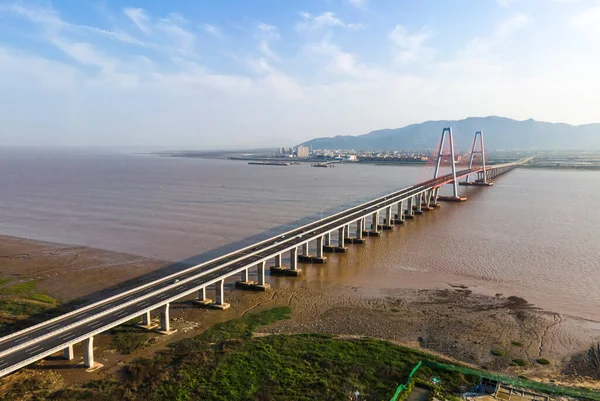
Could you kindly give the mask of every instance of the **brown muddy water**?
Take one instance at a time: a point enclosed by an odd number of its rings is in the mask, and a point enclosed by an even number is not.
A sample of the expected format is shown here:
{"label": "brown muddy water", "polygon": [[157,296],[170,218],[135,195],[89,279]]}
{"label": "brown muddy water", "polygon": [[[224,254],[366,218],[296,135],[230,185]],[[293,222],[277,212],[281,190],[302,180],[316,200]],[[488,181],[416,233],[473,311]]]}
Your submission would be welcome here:
{"label": "brown muddy water", "polygon": [[[172,261],[201,261],[386,193],[429,178],[433,172],[428,168],[345,164],[329,169],[313,168],[308,165],[283,167],[250,165],[238,161],[176,158],[143,155],[9,150],[0,150],[0,234],[88,246]],[[544,309],[600,321],[600,214],[596,208],[600,200],[600,172],[567,170],[517,169],[498,179],[493,188],[467,188],[468,203],[446,205],[363,245],[351,245],[347,254],[330,256],[327,265],[303,265],[305,274],[301,279],[269,278],[274,285],[284,286],[344,284],[375,294],[397,288],[431,288],[461,284],[486,294],[517,295]]]}

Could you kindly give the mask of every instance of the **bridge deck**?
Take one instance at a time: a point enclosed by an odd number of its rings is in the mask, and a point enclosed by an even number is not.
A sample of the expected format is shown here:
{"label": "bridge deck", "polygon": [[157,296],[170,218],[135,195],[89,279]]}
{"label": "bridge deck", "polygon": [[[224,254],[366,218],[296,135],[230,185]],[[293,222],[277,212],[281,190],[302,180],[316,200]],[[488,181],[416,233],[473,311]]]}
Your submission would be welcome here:
{"label": "bridge deck", "polygon": [[[453,181],[453,175],[450,174],[422,182],[359,205],[231,253],[122,293],[4,337],[0,338],[0,376],[5,375],[19,368],[131,319],[233,275],[241,271],[342,227],[434,188],[438,188]],[[487,171],[503,173],[526,161],[488,166]],[[458,171],[455,179],[482,172],[482,167]]]}

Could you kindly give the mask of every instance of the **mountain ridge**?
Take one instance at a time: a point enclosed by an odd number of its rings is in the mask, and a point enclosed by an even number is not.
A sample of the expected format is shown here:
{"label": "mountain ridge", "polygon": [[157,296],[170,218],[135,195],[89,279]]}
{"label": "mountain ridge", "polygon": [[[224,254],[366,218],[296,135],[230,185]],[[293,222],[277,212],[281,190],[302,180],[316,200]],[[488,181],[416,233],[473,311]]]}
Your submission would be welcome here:
{"label": "mountain ridge", "polygon": [[315,149],[345,149],[368,150],[417,149],[429,149],[434,147],[439,139],[443,128],[452,127],[456,145],[460,150],[470,147],[475,131],[483,131],[487,149],[494,150],[508,149],[531,150],[567,150],[600,149],[600,123],[591,123],[579,125],[574,125],[566,123],[553,123],[535,120],[531,118],[526,120],[516,120],[506,117],[492,115],[484,117],[469,117],[459,120],[430,120],[420,123],[412,124],[399,128],[386,128],[372,131],[359,136],[345,135],[317,138],[302,143],[303,146],[311,146]]}

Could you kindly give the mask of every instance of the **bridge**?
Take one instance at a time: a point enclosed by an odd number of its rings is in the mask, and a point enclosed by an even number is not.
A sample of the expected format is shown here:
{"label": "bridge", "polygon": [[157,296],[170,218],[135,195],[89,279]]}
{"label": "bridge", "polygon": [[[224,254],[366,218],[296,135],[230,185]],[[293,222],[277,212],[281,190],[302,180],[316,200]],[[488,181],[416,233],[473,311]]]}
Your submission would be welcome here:
{"label": "bridge", "polygon": [[[486,166],[482,133],[476,133],[468,169],[456,171],[452,130],[444,129],[437,157],[433,178],[361,204],[311,223],[203,263],[139,286],[22,330],[0,338],[0,377],[61,351],[66,360],[74,359],[73,344],[83,343],[83,364],[91,370],[102,366],[94,361],[94,336],[130,320],[141,317],[140,327],[154,329],[163,334],[172,333],[169,321],[169,305],[179,299],[197,293],[196,303],[221,310],[229,307],[224,298],[224,284],[226,279],[237,275],[241,276],[236,285],[266,291],[270,285],[265,281],[265,271],[268,262],[272,275],[296,276],[300,274],[299,262],[322,263],[326,261],[325,252],[345,252],[347,244],[360,244],[369,236],[378,236],[381,230],[388,230],[438,206],[440,200],[461,201],[465,199],[458,196],[457,185],[463,178],[462,183],[468,185],[491,185],[490,181],[529,161],[524,159],[510,163]],[[451,174],[439,175],[445,155],[450,157]],[[453,185],[453,196],[443,198],[439,193],[440,188],[448,184]],[[206,298],[206,289],[210,286],[215,286],[215,301]],[[150,313],[159,310],[160,325],[153,325]],[[473,166],[475,153],[481,153],[482,166]],[[249,281],[250,268],[257,270],[257,281]],[[450,155],[444,154],[444,144],[448,139],[450,147]],[[285,267],[282,262],[285,253],[289,253],[289,264]],[[480,150],[476,151],[476,143],[479,135]],[[314,255],[309,253],[311,243],[315,251]],[[476,181],[470,181],[471,176],[477,176]]]}

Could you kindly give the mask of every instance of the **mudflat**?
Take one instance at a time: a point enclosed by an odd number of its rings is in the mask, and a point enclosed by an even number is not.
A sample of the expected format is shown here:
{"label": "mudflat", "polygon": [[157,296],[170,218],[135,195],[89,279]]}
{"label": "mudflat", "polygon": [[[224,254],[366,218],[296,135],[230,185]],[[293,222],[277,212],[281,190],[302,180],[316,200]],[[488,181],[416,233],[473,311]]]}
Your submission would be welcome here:
{"label": "mudflat", "polygon": [[[111,333],[100,334],[96,340],[97,358],[105,367],[94,373],[86,373],[75,366],[78,360],[69,363],[59,360],[40,362],[37,367],[47,371],[63,367],[53,372],[70,383],[116,374],[121,366],[134,358],[151,355],[173,341],[198,334],[215,323],[244,315],[249,312],[285,305],[293,307],[292,319],[279,322],[261,329],[259,334],[316,332],[352,337],[370,337],[384,339],[446,356],[478,368],[482,368],[573,384],[584,384],[588,387],[600,388],[600,384],[585,378],[594,374],[578,362],[592,344],[600,341],[600,323],[538,309],[521,298],[478,294],[465,286],[455,284],[436,289],[388,288],[375,293],[356,286],[337,284],[324,285],[315,282],[306,281],[291,285],[287,282],[275,283],[270,291],[264,293],[236,290],[229,283],[226,299],[233,307],[228,311],[201,310],[185,298],[171,305],[172,327],[179,330],[173,336],[165,336],[152,332],[148,334],[147,346],[131,355],[121,355],[111,346]],[[0,237],[0,277],[11,280],[0,285],[0,289],[22,282],[35,282],[37,290],[64,303],[78,299],[89,302],[182,267],[166,262],[78,246],[71,246],[10,237]],[[523,359],[528,362],[526,367],[510,366],[513,359]],[[535,361],[540,358],[549,360],[551,365],[540,365]],[[326,265],[304,266],[309,269],[328,269]],[[502,355],[493,355],[492,350],[501,351]],[[70,364],[74,369],[63,369]]]}

